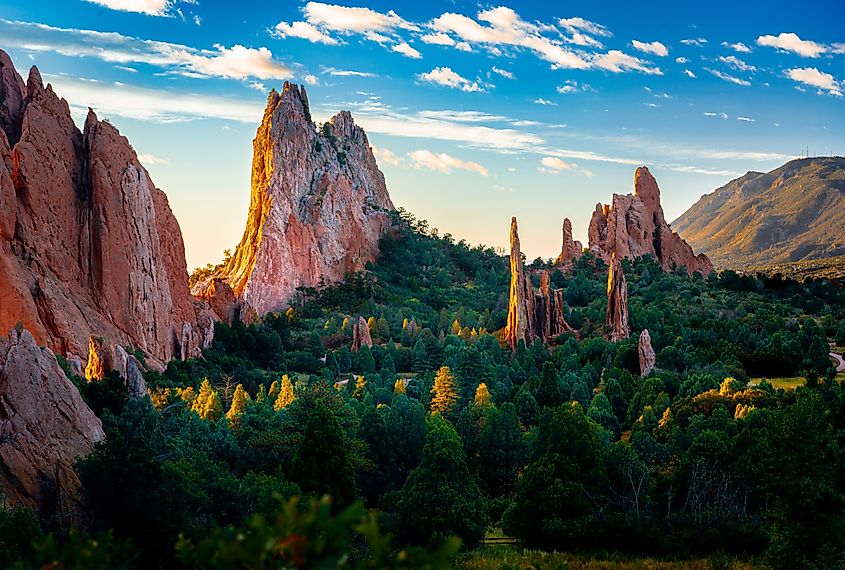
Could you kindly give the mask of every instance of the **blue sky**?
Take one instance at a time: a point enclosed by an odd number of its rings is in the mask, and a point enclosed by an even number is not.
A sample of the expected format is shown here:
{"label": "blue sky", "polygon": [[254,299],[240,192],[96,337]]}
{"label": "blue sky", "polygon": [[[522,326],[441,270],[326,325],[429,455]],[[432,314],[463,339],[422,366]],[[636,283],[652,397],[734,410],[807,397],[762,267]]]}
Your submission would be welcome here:
{"label": "blue sky", "polygon": [[586,241],[586,227],[597,202],[609,202],[613,193],[631,192],[634,169],[647,164],[660,182],[667,218],[674,219],[702,195],[749,170],[768,171],[800,153],[845,155],[845,2],[726,2],[477,3],[446,1],[228,2],[205,0],[55,0],[0,2],[0,47],[8,51],[23,75],[32,63],[69,103],[79,122],[87,105],[118,126],[134,145],[157,185],[166,191],[184,233],[189,268],[219,260],[223,249],[234,247],[242,234],[248,205],[251,144],[269,90],[287,79],[307,85],[315,119],[325,121],[340,109],[349,109],[368,133],[394,201],[445,232],[473,243],[506,246],[510,215],[519,217],[523,249],[529,257],[558,254],[562,218],[571,218],[576,238]]}

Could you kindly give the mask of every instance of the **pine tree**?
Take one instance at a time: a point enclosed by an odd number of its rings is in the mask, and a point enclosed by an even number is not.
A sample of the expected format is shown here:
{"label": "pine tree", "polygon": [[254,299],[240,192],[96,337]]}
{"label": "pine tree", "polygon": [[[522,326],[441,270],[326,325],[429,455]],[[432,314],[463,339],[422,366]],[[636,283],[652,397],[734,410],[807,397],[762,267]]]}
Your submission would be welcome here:
{"label": "pine tree", "polygon": [[271,384],[270,388],[268,392],[267,396],[270,401],[275,402],[275,400],[278,396],[280,389],[280,385],[278,381],[274,380]]}
{"label": "pine tree", "polygon": [[430,408],[432,412],[446,415],[450,414],[455,404],[458,399],[457,388],[454,376],[448,366],[442,366],[438,371],[431,391],[432,397]]}
{"label": "pine tree", "polygon": [[492,404],[490,393],[486,384],[487,383],[480,383],[477,388],[475,393],[474,400],[474,405],[479,408],[489,408]]}
{"label": "pine tree", "polygon": [[288,375],[283,375],[282,382],[278,397],[276,399],[274,405],[274,410],[277,411],[286,408],[296,399],[294,387]]}
{"label": "pine tree", "polygon": [[353,392],[353,398],[360,399],[366,390],[366,386],[367,382],[363,375],[356,376],[355,388]]}
{"label": "pine tree", "polygon": [[214,421],[220,418],[222,413],[222,406],[219,394],[212,386],[208,378],[205,378],[202,383],[198,394],[192,405],[192,411],[196,412],[201,418]]}
{"label": "pine tree", "polygon": [[235,390],[230,408],[226,415],[226,417],[230,422],[235,423],[246,410],[247,403],[249,402],[250,398],[242,384],[238,384]]}
{"label": "pine tree", "polygon": [[255,399],[255,403],[260,405],[266,403],[267,399],[266,389],[263,383],[259,385],[259,387]]}
{"label": "pine tree", "polygon": [[404,380],[399,378],[395,381],[394,388],[394,395],[402,394],[406,394],[406,388]]}

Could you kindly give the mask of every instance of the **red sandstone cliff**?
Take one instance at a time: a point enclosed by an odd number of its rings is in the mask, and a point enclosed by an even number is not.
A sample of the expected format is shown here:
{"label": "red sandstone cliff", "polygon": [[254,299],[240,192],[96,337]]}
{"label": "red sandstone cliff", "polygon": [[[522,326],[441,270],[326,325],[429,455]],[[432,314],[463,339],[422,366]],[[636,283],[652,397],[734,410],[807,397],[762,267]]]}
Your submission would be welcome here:
{"label": "red sandstone cliff", "polygon": [[207,321],[200,327],[189,291],[182,235],[164,193],[155,187],[126,138],[106,121],[100,121],[90,110],[82,132],[74,124],[67,102],[56,95],[49,83],[45,88],[37,68],[32,67],[25,85],[6,53],[0,51],[0,268],[0,331],[7,331],[20,322],[31,331],[36,341],[63,355],[87,360],[89,335],[100,337],[110,346],[120,345],[141,348],[148,356],[148,362],[159,367],[174,357],[197,356],[212,332]]}
{"label": "red sandstone cliff", "polygon": [[[390,223],[390,212],[394,208],[364,131],[354,123],[349,111],[341,111],[318,131],[311,119],[306,89],[286,82],[281,93],[271,92],[262,122],[255,137],[251,182],[251,203],[244,235],[228,265],[218,277],[226,281],[241,304],[241,319],[245,310],[260,315],[287,306],[298,287],[341,280],[345,273],[360,270],[377,256],[379,238]],[[201,282],[193,290],[198,293],[207,288],[207,283]]]}

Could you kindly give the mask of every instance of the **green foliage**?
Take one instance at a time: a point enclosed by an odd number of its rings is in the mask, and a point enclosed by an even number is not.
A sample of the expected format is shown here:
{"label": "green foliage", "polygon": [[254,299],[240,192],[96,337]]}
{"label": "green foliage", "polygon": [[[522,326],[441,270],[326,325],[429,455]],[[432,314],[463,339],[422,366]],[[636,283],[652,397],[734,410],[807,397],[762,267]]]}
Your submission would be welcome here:
{"label": "green foliage", "polygon": [[20,507],[13,509],[0,509],[0,567],[6,568],[16,561],[31,561],[34,554],[32,543],[42,537],[42,532],[35,514],[26,508]]}

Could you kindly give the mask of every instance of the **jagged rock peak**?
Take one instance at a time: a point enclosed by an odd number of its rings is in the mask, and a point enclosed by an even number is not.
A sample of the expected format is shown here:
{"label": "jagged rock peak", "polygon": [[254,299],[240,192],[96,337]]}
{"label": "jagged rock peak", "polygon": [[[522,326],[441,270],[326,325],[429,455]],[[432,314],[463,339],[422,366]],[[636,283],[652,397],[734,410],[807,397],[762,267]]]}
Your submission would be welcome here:
{"label": "jagged rock peak", "polygon": [[583,253],[583,246],[580,241],[574,241],[571,222],[568,218],[564,218],[562,228],[562,248],[560,254],[553,264],[564,267],[571,265],[574,260],[580,257]]}
{"label": "jagged rock peak", "polygon": [[670,270],[674,267],[685,267],[689,273],[699,272],[706,275],[714,270],[711,263],[705,254],[696,255],[690,246],[676,233],[672,231],[665,219],[660,200],[660,191],[656,181],[646,167],[639,167],[635,174],[633,194],[614,194],[611,205],[597,204],[588,228],[589,248],[594,254],[608,262],[614,254],[622,258],[632,259],[645,255],[653,255],[664,270]]}
{"label": "jagged rock peak", "polygon": [[627,285],[620,259],[613,254],[609,268],[607,291],[607,301],[606,324],[609,330],[609,339],[613,342],[628,338],[630,334],[630,328],[628,322],[628,302]]}
{"label": "jagged rock peak", "polygon": [[[390,211],[395,210],[363,129],[355,125],[349,112],[341,112],[318,130],[310,120],[307,95],[304,89],[287,82],[280,93],[271,92],[266,110],[253,142],[254,152],[251,180],[251,203],[244,235],[229,263],[216,277],[226,280],[238,301],[250,306],[258,316],[288,306],[298,287],[316,287],[322,281],[328,283],[341,280],[346,273],[360,270],[377,256],[379,237],[390,225]],[[206,286],[201,283],[195,286],[195,292]]]}
{"label": "jagged rock peak", "polygon": [[111,124],[99,121],[90,109],[81,133],[74,123],[67,102],[56,95],[48,84],[46,90],[37,67],[30,70],[24,97],[21,90],[23,83],[5,54],[0,54],[2,85],[0,112],[5,137],[0,137],[0,286],[5,298],[0,307],[0,331],[21,322],[39,342],[74,362],[87,360],[90,334],[103,339],[104,350],[110,351],[114,345],[131,346],[145,351],[151,365],[162,370],[166,361],[185,352],[197,357],[202,340],[197,334],[188,339],[190,346],[181,346],[183,323],[195,324],[196,316],[188,288],[182,233],[164,194],[154,186],[127,139]]}
{"label": "jagged rock peak", "polygon": [[357,321],[353,325],[353,339],[351,348],[351,352],[357,352],[364,346],[372,347],[373,343],[367,322],[363,316],[359,316]]}
{"label": "jagged rock peak", "polygon": [[644,377],[648,375],[655,366],[656,358],[654,350],[652,346],[649,330],[645,329],[641,333],[638,342],[638,356],[641,376]]}

